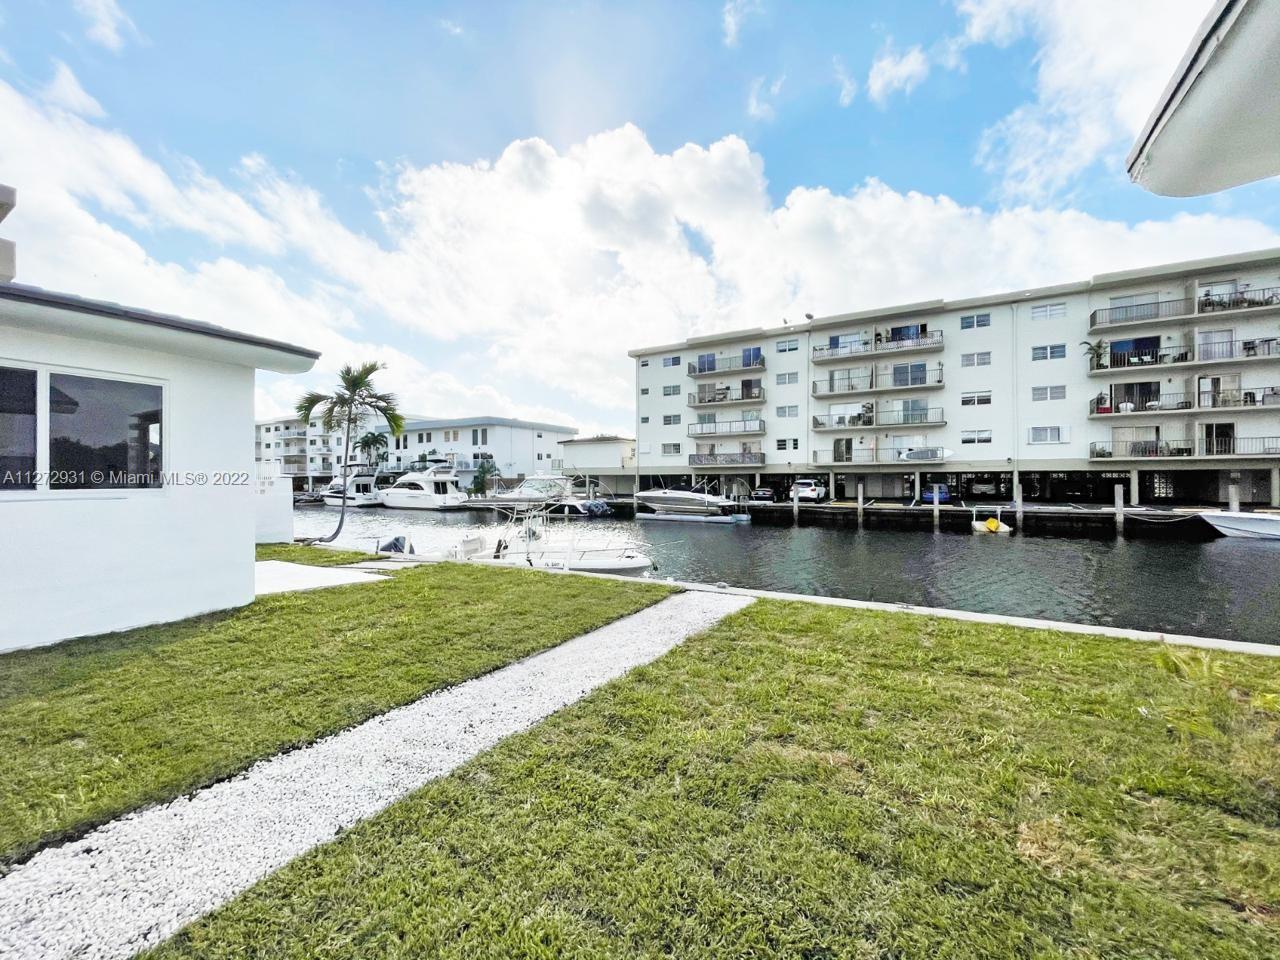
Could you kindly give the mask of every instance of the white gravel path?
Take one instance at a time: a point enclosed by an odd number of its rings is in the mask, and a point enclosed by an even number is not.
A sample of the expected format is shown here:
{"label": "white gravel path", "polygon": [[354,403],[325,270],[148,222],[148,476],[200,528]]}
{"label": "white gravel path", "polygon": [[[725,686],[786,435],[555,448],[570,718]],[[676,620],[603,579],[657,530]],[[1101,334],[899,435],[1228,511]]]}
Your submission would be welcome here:
{"label": "white gravel path", "polygon": [[689,637],[753,602],[751,597],[690,591],[678,594],[640,612],[490,674],[431,695],[310,746],[262,761],[241,775],[162,806],[149,808],[106,824],[80,840],[43,851],[0,880],[0,958],[123,958],[157,943],[303,853],[515,733],[525,729],[602,684],[656,658]]}

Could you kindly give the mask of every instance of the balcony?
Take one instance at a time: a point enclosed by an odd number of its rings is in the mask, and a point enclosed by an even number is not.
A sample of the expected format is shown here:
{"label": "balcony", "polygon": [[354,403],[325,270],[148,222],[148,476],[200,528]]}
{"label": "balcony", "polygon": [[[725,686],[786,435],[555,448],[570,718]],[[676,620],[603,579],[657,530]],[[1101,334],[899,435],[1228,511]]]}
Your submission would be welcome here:
{"label": "balcony", "polygon": [[1190,319],[1196,316],[1231,311],[1245,311],[1270,307],[1280,307],[1280,286],[1270,288],[1243,289],[1231,294],[1213,295],[1206,294],[1198,298],[1183,298],[1095,310],[1090,315],[1090,329],[1177,319]]}
{"label": "balcony", "polygon": [[1269,410],[1280,414],[1280,387],[1253,387],[1246,389],[1213,392],[1207,391],[1194,393],[1180,392],[1154,392],[1147,398],[1124,395],[1117,397],[1099,396],[1090,401],[1089,416],[1093,418],[1116,416],[1143,416],[1155,414],[1182,413],[1226,409],[1246,411],[1253,410]]}
{"label": "balcony", "polygon": [[925,410],[902,410],[878,411],[876,415],[876,426],[934,425],[944,425],[946,422],[943,408],[929,408]]}
{"label": "balcony", "polygon": [[694,453],[689,455],[689,466],[756,466],[765,464],[765,456],[763,452],[757,451],[738,451],[740,452],[716,453]]}
{"label": "balcony", "polygon": [[308,437],[307,430],[303,429],[292,429],[281,431],[272,435],[275,438],[285,439],[302,438]]}
{"label": "balcony", "polygon": [[689,424],[687,433],[689,437],[763,434],[765,430],[765,421],[761,419],[747,420],[723,421]]}
{"label": "balcony", "polygon": [[712,390],[701,390],[697,393],[688,393],[688,406],[693,407],[720,406],[735,404],[760,404],[764,402],[765,390],[761,387],[749,389],[723,387]]}
{"label": "balcony", "polygon": [[940,445],[908,448],[859,448],[848,450],[820,450],[814,452],[812,462],[817,465],[866,464],[898,464],[904,469],[911,469],[912,464],[943,462],[945,451]]}
{"label": "balcony", "polygon": [[1112,441],[1091,443],[1089,454],[1091,460],[1112,459],[1123,460],[1170,459],[1177,458],[1280,457],[1280,437],[1234,437],[1236,438]]}
{"label": "balcony", "polygon": [[1259,360],[1280,360],[1280,337],[1266,337],[1229,341],[1202,343],[1194,347],[1189,344],[1149,348],[1120,352],[1104,350],[1099,356],[1091,356],[1089,373],[1093,375],[1170,365],[1213,364]]}
{"label": "balcony", "polygon": [[868,340],[835,346],[816,346],[812,348],[812,362],[820,364],[854,357],[878,354],[901,354],[907,352],[920,352],[941,350],[944,346],[943,332],[939,330],[925,333],[913,338],[897,338],[883,339],[879,334],[875,340]]}
{"label": "balcony", "polygon": [[761,355],[746,362],[740,357],[715,357],[688,363],[688,376],[694,378],[714,376],[718,374],[763,370],[765,366],[765,358]]}
{"label": "balcony", "polygon": [[874,412],[864,411],[859,413],[845,414],[830,414],[816,415],[812,416],[813,430],[818,431],[872,429],[876,426]]}
{"label": "balcony", "polygon": [[904,390],[923,389],[941,389],[943,385],[943,369],[940,364],[933,367],[914,369],[875,371],[870,374],[858,376],[839,375],[812,382],[812,395],[816,397],[831,397],[867,393],[879,393]]}

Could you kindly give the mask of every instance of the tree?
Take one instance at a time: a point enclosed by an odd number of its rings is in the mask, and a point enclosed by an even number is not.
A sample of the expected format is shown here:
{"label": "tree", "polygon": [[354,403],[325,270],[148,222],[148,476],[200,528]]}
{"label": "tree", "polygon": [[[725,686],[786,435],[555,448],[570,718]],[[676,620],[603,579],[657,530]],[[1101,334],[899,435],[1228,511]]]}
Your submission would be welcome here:
{"label": "tree", "polygon": [[1081,341],[1080,345],[1085,348],[1084,353],[1089,360],[1091,369],[1100,369],[1107,365],[1105,361],[1109,356],[1109,350],[1102,339],[1093,342],[1085,341]]}
{"label": "tree", "polygon": [[471,487],[471,493],[478,496],[483,496],[487,491],[488,481],[500,473],[494,461],[483,459],[479,461]]}
{"label": "tree", "polygon": [[388,444],[386,434],[371,431],[364,434],[356,443],[356,447],[365,458],[366,462],[372,465],[386,458],[385,450]]}
{"label": "tree", "polygon": [[394,437],[402,434],[405,419],[397,410],[397,399],[393,394],[376,392],[373,381],[374,374],[385,367],[379,362],[366,362],[357,367],[346,365],[339,372],[339,386],[333,393],[327,394],[315,391],[308,392],[297,402],[296,411],[301,420],[310,421],[318,409],[324,429],[330,433],[342,429],[344,446],[341,470],[342,490],[341,510],[338,525],[333,534],[319,539],[315,542],[331,542],[337,538],[343,527],[348,496],[347,472],[349,465],[352,435],[357,426],[377,418],[384,419]]}

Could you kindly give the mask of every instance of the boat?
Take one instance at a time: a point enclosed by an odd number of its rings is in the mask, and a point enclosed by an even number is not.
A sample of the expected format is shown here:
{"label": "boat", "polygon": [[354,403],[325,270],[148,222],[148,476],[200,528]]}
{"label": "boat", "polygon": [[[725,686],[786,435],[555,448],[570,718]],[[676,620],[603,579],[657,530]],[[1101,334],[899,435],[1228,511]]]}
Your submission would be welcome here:
{"label": "boat", "polygon": [[707,515],[693,514],[637,512],[635,519],[649,521],[669,521],[731,524],[736,523],[749,523],[751,519],[750,515],[745,513]]}
{"label": "boat", "polygon": [[559,474],[551,474],[537,473],[521,481],[515,488],[495,493],[491,498],[495,505],[508,507],[531,506],[541,506],[551,501],[573,498],[573,483],[571,479]]}
{"label": "boat", "polygon": [[464,508],[470,496],[461,489],[457,475],[449,463],[439,463],[423,471],[414,471],[404,474],[392,486],[378,491],[378,497],[384,507],[399,509],[452,510]]}
{"label": "boat", "polygon": [[1232,511],[1206,511],[1198,514],[1218,532],[1224,536],[1257,539],[1271,539],[1280,540],[1280,514]]}
{"label": "boat", "polygon": [[358,473],[345,479],[335,478],[324,491],[323,501],[328,506],[341,506],[343,502],[343,487],[346,486],[346,506],[359,508],[380,506],[379,492],[376,487],[374,474]]}
{"label": "boat", "polygon": [[486,542],[483,536],[477,532],[469,532],[454,544],[440,549],[420,552],[416,550],[412,540],[407,533],[396,535],[378,544],[376,552],[381,556],[396,559],[419,561],[465,561],[477,556],[485,550]]}
{"label": "boat", "polygon": [[737,509],[737,505],[733,500],[708,492],[705,488],[701,489],[684,486],[667,488],[654,488],[636,493],[635,498],[638,502],[658,514],[680,514],[710,516],[728,514]]}
{"label": "boat", "polygon": [[983,521],[979,521],[975,519],[971,522],[971,531],[977,534],[989,534],[1008,535],[1012,533],[1012,528],[997,517],[990,517]]}
{"label": "boat", "polygon": [[604,542],[582,538],[568,530],[563,534],[556,530],[545,511],[527,513],[522,519],[509,523],[498,535],[491,550],[472,558],[478,562],[496,565],[526,567],[536,569],[629,575],[639,575],[657,568],[652,559],[630,542]]}

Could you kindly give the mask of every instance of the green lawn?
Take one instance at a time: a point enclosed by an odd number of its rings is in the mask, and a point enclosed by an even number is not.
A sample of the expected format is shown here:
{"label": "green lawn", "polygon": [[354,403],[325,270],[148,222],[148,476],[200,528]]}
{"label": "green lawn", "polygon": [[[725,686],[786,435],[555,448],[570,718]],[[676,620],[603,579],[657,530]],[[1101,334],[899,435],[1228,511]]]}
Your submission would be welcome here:
{"label": "green lawn", "polygon": [[320,566],[335,566],[377,559],[375,555],[359,551],[345,550],[334,550],[293,543],[278,543],[274,544],[258,544],[256,550],[257,561],[276,560]]}
{"label": "green lawn", "polygon": [[1279,664],[1275,660],[1177,651],[1150,644],[774,602],[755,606],[427,787],[282,870],[156,951],[161,958],[586,957],[1185,958],[1280,958]]}
{"label": "green lawn", "polygon": [[0,869],[44,843],[68,836],[150,802],[164,800],[240,771],[256,760],[311,741],[443,687],[476,676],[626,615],[670,594],[665,586],[439,564],[400,571],[386,582],[267,597],[239,610],[0,656]]}

